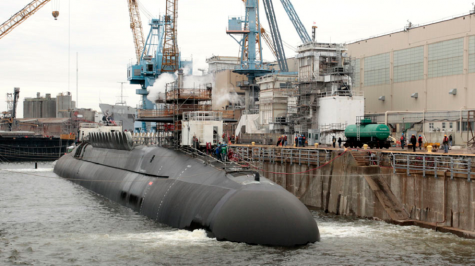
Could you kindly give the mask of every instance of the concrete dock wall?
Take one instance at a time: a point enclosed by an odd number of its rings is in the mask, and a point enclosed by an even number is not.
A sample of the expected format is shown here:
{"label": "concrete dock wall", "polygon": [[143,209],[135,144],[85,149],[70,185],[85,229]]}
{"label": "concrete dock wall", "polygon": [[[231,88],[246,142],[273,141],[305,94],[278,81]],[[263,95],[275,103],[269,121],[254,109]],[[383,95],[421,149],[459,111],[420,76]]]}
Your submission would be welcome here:
{"label": "concrete dock wall", "polygon": [[452,180],[447,172],[438,174],[437,178],[433,175],[423,176],[417,173],[408,174],[403,171],[394,172],[391,167],[369,166],[359,166],[353,155],[349,152],[332,151],[330,163],[319,168],[315,165],[276,161],[275,162],[263,161],[259,163],[261,174],[285,188],[296,196],[310,208],[320,209],[330,213],[341,215],[380,219],[401,224],[414,224],[443,231],[447,231],[468,237],[475,237],[475,186],[472,182],[468,182],[466,177],[456,177]]}

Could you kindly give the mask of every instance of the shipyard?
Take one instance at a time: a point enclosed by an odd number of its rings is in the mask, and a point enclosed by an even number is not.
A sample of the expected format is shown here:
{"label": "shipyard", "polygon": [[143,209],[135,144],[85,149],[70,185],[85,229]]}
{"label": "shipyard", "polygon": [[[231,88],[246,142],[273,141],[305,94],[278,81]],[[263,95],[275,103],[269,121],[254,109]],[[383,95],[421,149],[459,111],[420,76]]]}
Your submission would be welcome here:
{"label": "shipyard", "polygon": [[158,0],[86,1],[68,0],[21,0],[0,4],[0,194],[0,264],[5,265],[413,265],[475,265],[475,39],[475,4],[465,0],[455,3],[434,2],[429,13],[426,4],[404,0],[400,3],[369,3],[362,1],[323,2],[291,0],[246,0],[222,1]]}

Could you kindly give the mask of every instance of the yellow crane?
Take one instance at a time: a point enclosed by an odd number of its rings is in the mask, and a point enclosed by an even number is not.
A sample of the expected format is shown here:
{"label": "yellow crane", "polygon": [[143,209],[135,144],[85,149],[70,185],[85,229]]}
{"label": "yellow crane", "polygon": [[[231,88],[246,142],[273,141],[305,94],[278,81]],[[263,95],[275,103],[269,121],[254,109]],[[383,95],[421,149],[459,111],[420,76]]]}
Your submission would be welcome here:
{"label": "yellow crane", "polygon": [[127,0],[128,2],[130,21],[130,27],[132,30],[135,47],[136,56],[137,60],[137,63],[140,63],[140,60],[142,52],[144,48],[144,42],[145,44],[144,38],[142,24],[140,16],[140,12],[138,4],[138,0]]}
{"label": "yellow crane", "polygon": [[[0,39],[5,36],[34,14],[52,0],[33,0],[22,9],[15,14],[9,19],[0,25]],[[141,53],[144,47],[144,38],[138,0],[127,0],[129,9],[130,21],[130,26],[132,30],[133,34],[134,41],[136,53],[137,61],[140,62]],[[56,20],[59,15],[59,10],[55,10],[51,13]],[[59,7],[59,0],[53,0],[53,3],[57,1],[56,7]]]}
{"label": "yellow crane", "polygon": [[[21,10],[15,14],[9,19],[7,21],[0,25],[0,39],[1,39],[35,13],[49,2],[52,0],[34,0],[28,4]],[[53,15],[56,19],[59,14],[59,11],[53,11]]]}

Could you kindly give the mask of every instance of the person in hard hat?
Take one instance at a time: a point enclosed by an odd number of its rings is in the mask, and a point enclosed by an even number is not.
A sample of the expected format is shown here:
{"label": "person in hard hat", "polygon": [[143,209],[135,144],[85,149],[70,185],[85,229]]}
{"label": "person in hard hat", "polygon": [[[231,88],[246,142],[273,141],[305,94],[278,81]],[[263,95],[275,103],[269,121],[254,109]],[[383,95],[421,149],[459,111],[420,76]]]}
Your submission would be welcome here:
{"label": "person in hard hat", "polygon": [[422,146],[423,140],[421,135],[420,134],[418,140],[420,151],[422,148]]}
{"label": "person in hard hat", "polygon": [[219,161],[220,160],[221,146],[221,142],[218,142],[220,143],[216,146],[215,155],[216,153],[216,157]]}
{"label": "person in hard hat", "polygon": [[281,144],[282,138],[280,137],[279,136],[276,146],[279,146]]}
{"label": "person in hard hat", "polygon": [[402,149],[404,150],[405,142],[405,137],[403,132],[400,139]]}
{"label": "person in hard hat", "polygon": [[281,146],[287,146],[288,142],[287,144],[288,139],[287,141],[287,135],[285,135],[283,141],[283,145]]}
{"label": "person in hard hat", "polygon": [[443,142],[444,149],[444,153],[448,153],[448,149],[449,141],[447,135],[444,135]]}
{"label": "person in hard hat", "polygon": [[227,161],[227,159],[228,149],[227,144],[224,143],[222,146],[222,160],[223,162]]}
{"label": "person in hard hat", "polygon": [[412,134],[410,141],[412,145],[413,151],[414,153],[416,150],[416,146],[417,140],[415,134]]}

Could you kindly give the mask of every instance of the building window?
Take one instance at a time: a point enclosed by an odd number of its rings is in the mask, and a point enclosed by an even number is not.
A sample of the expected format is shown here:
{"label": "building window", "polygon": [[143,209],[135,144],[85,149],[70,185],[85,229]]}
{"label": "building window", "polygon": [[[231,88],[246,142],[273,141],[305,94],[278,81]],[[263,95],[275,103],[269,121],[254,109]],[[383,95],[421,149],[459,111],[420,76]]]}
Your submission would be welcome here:
{"label": "building window", "polygon": [[367,57],[364,60],[364,85],[369,86],[385,84],[389,84],[390,60],[390,54],[388,53]]}
{"label": "building window", "polygon": [[469,56],[468,60],[469,64],[469,71],[470,73],[474,73],[475,71],[475,36],[470,36],[469,39]]}
{"label": "building window", "polygon": [[446,128],[446,123],[444,122],[442,122],[442,129],[445,130]]}
{"label": "building window", "polygon": [[424,47],[423,46],[397,51],[394,52],[394,82],[403,82],[416,80],[420,80],[424,78]]}
{"label": "building window", "polygon": [[464,41],[463,37],[458,39],[455,39],[432,44],[428,46],[429,59],[428,64],[428,77],[432,78],[444,76],[453,75],[463,74],[463,57]]}
{"label": "building window", "polygon": [[449,124],[449,128],[452,129],[453,129],[453,122],[450,122]]}
{"label": "building window", "polygon": [[434,129],[434,123],[429,123],[429,131],[433,131]]}
{"label": "building window", "polygon": [[351,63],[353,70],[353,79],[352,84],[354,88],[360,87],[360,59],[354,59],[356,60],[352,60]]}

